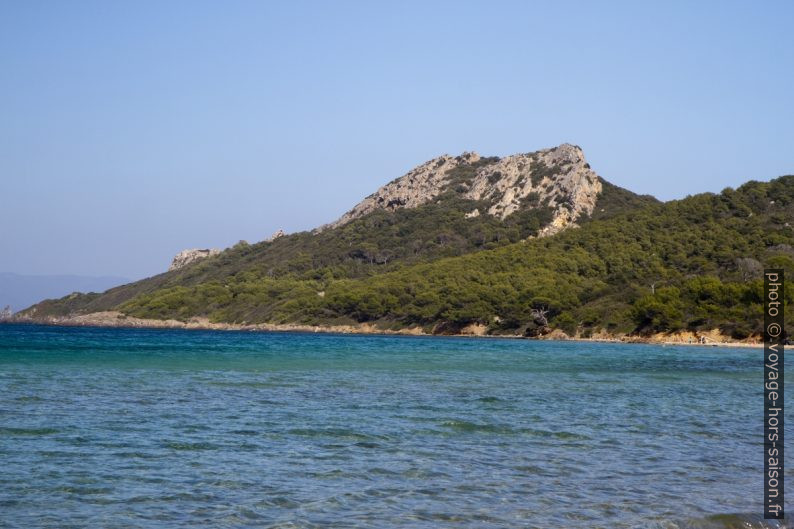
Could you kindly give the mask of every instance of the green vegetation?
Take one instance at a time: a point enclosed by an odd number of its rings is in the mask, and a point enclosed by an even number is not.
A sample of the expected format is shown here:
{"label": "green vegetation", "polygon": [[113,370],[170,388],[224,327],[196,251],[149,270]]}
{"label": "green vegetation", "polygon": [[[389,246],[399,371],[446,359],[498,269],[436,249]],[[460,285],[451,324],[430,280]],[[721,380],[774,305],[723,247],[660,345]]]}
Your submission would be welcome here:
{"label": "green vegetation", "polygon": [[552,178],[559,173],[559,169],[553,166],[551,167],[547,166],[544,162],[536,158],[535,158],[531,166],[530,171],[531,171],[530,176],[533,187],[537,187],[541,183],[544,178]]}
{"label": "green vegetation", "polygon": [[602,185],[602,191],[592,214],[589,220],[600,220],[605,219],[637,209],[659,203],[657,199],[649,195],[638,195],[627,190],[614,185],[599,177],[599,180]]}
{"label": "green vegetation", "polygon": [[[584,336],[603,330],[616,333],[644,333],[718,329],[738,339],[761,332],[762,267],[781,267],[793,278],[794,274],[794,176],[785,176],[768,183],[750,182],[741,187],[660,204],[650,197],[641,197],[606,183],[592,220],[548,238],[524,240],[547,221],[548,209],[525,209],[502,222],[488,215],[467,219],[463,214],[488,205],[462,199],[453,189],[440,197],[436,203],[418,208],[374,213],[342,227],[317,234],[304,233],[250,246],[241,245],[190,267],[96,295],[79,295],[38,305],[39,314],[60,314],[116,308],[137,317],[186,319],[198,315],[225,322],[324,323],[374,322],[392,326],[419,326],[449,333],[474,322],[488,326],[489,332],[533,335],[555,328]],[[786,288],[786,300],[792,301],[792,289]]]}
{"label": "green vegetation", "polygon": [[499,161],[499,157],[483,157],[475,162],[469,163],[462,163],[449,171],[445,174],[449,180],[448,188],[449,188],[459,193],[467,191],[471,185],[479,169],[486,166]]}

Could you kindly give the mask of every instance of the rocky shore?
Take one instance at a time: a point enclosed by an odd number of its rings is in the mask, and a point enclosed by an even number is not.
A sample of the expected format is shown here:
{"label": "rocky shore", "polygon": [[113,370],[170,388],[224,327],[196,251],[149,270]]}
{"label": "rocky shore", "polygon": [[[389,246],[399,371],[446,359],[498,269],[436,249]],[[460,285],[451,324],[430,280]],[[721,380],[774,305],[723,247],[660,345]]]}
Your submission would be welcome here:
{"label": "rocky shore", "polygon": [[[207,318],[192,318],[186,321],[147,319],[129,316],[117,311],[100,312],[64,317],[49,317],[44,320],[18,317],[11,320],[15,322],[67,326],[84,326],[138,328],[158,328],[238,331],[315,332],[349,334],[363,334],[433,336],[450,336],[496,338],[527,338],[519,335],[488,335],[486,326],[475,324],[464,327],[458,334],[427,333],[419,326],[396,329],[385,329],[369,323],[363,323],[351,325],[314,325],[262,323],[258,324],[240,324],[212,322]],[[764,346],[760,338],[754,337],[741,341],[734,340],[716,330],[701,333],[681,332],[666,334],[661,333],[646,336],[600,333],[588,337],[570,336],[559,330],[555,330],[545,336],[534,339],[550,340],[621,343],[642,343],[664,345],[678,345],[737,347],[749,347],[760,348]]]}

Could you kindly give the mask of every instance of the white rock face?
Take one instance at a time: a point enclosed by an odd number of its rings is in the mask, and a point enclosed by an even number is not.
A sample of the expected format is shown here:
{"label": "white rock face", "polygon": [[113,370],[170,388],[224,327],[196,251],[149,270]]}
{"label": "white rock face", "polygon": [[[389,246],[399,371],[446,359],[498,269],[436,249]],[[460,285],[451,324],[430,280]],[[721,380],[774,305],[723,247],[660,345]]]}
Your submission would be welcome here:
{"label": "white rock face", "polygon": [[491,200],[493,205],[488,209],[488,213],[503,219],[522,208],[546,205],[554,209],[553,221],[541,230],[539,236],[551,235],[563,229],[583,215],[588,216],[592,213],[602,186],[597,174],[590,169],[580,148],[569,144],[564,144],[556,148],[544,150],[529,154],[519,154],[506,157],[481,169],[475,178],[466,197],[477,200]]}
{"label": "white rock face", "polygon": [[479,209],[475,208],[474,210],[470,212],[465,214],[465,218],[475,218],[480,216],[480,212]]}
{"label": "white rock face", "polygon": [[201,259],[219,254],[221,250],[215,249],[187,249],[178,253],[174,258],[168,270],[169,271],[177,270],[189,264]]}
{"label": "white rock face", "polygon": [[[424,163],[403,176],[383,186],[333,223],[320,227],[317,231],[338,227],[379,209],[391,211],[401,208],[414,208],[430,202],[443,192],[453,187],[463,190],[465,198],[485,201],[490,205],[487,210],[474,210],[464,216],[472,218],[486,213],[503,219],[521,209],[547,206],[553,209],[553,221],[541,230],[539,236],[551,235],[575,223],[579,217],[591,215],[602,186],[597,174],[589,168],[582,151],[578,146],[563,144],[558,147],[525,154],[518,154],[499,159],[483,159],[476,153],[468,152],[456,157],[444,155]],[[456,180],[450,171],[463,166],[471,166],[475,176],[469,182]]]}
{"label": "white rock face", "polygon": [[457,157],[445,155],[435,158],[417,167],[405,175],[385,185],[369,196],[344,215],[334,222],[320,227],[318,231],[339,227],[378,209],[383,209],[392,211],[399,208],[414,208],[429,202],[444,190],[448,181],[447,172],[464,163],[474,163],[480,159],[479,154],[466,152]]}
{"label": "white rock face", "polygon": [[286,233],[281,229],[279,229],[270,236],[269,238],[265,239],[265,242],[271,242],[277,239],[286,235]]}

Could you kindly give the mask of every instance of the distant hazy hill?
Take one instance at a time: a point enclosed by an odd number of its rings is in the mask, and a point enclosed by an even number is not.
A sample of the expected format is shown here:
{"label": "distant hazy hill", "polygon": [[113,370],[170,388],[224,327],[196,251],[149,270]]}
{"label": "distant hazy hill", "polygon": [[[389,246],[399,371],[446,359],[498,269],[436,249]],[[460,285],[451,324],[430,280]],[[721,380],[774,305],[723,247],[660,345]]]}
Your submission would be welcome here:
{"label": "distant hazy hill", "polygon": [[129,280],[121,277],[99,277],[68,275],[23,275],[11,273],[0,273],[0,310],[9,304],[13,311],[21,310],[46,299],[62,297],[73,292],[101,292],[118,285],[129,282]]}
{"label": "distant hazy hill", "polygon": [[468,153],[432,159],[377,190],[338,220],[313,231],[286,235],[255,244],[241,243],[214,256],[208,256],[168,272],[98,294],[76,295],[39,304],[24,315],[38,321],[109,310],[154,319],[205,317],[216,322],[338,324],[369,322],[388,327],[420,326],[432,332],[453,332],[474,324],[485,332],[536,335],[559,329],[573,335],[719,330],[739,339],[760,331],[761,272],[765,266],[794,270],[794,177],[788,175],[768,183],[750,182],[741,187],[664,203],[609,184],[592,170],[578,147],[566,144],[556,148],[499,158]]}

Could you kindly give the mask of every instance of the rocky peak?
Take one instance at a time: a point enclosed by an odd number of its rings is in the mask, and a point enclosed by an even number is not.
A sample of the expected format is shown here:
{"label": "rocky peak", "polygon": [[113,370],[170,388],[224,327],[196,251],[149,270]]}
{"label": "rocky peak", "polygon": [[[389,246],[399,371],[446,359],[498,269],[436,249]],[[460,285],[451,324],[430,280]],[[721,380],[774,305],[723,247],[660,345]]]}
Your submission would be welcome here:
{"label": "rocky peak", "polygon": [[319,231],[336,228],[379,209],[383,209],[392,211],[399,208],[414,208],[426,203],[438,195],[445,188],[447,172],[464,163],[472,163],[468,160],[479,160],[479,156],[475,153],[465,153],[455,158],[446,154],[429,161],[415,168],[403,176],[384,185],[334,222],[320,227]]}
{"label": "rocky peak", "polygon": [[540,231],[541,236],[555,233],[574,223],[580,216],[592,214],[601,187],[599,178],[586,161],[580,147],[565,143],[558,147],[525,154],[518,154],[500,158],[484,158],[474,152],[465,152],[458,156],[443,155],[422,164],[401,177],[383,186],[333,223],[320,227],[318,231],[338,227],[379,209],[391,211],[401,208],[414,208],[430,202],[446,191],[453,190],[467,199],[487,202],[488,208],[473,211],[465,216],[472,218],[484,213],[503,219],[522,208],[549,207],[553,212],[553,221]]}
{"label": "rocky peak", "polygon": [[503,219],[522,208],[544,206],[553,209],[553,221],[541,230],[540,236],[553,234],[573,223],[581,216],[588,216],[592,213],[602,186],[597,174],[591,170],[579,146],[564,144],[556,148],[547,149],[527,154],[517,154],[503,158],[480,169],[471,183],[466,196],[474,200],[484,200],[491,204],[486,213]]}
{"label": "rocky peak", "polygon": [[173,271],[184,267],[198,260],[216,255],[220,253],[220,250],[216,249],[187,249],[178,253],[173,259],[172,263],[167,271]]}

